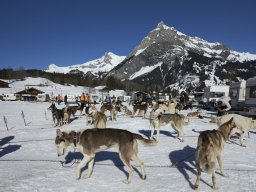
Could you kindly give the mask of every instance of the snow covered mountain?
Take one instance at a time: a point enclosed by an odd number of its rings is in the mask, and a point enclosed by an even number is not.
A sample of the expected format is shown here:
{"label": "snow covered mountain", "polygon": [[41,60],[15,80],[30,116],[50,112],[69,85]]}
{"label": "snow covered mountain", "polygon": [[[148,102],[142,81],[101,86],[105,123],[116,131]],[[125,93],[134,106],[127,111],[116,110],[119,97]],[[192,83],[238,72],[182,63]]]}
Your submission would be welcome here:
{"label": "snow covered mountain", "polygon": [[78,64],[65,67],[60,67],[54,64],[50,64],[46,70],[45,71],[47,72],[54,73],[65,73],[63,74],[70,73],[82,73],[87,74],[89,71],[89,73],[95,75],[93,76],[97,76],[101,73],[103,73],[108,72],[116,66],[121,62],[122,62],[125,57],[126,56],[119,56],[114,54],[114,53],[109,52],[100,58],[82,64]]}
{"label": "snow covered mountain", "polygon": [[150,85],[154,84],[163,88],[171,87],[171,89],[182,90],[199,90],[208,85],[223,84],[228,84],[232,81],[236,81],[242,79],[246,79],[255,75],[256,73],[256,55],[248,53],[240,53],[232,50],[226,46],[220,43],[210,43],[200,38],[188,36],[176,30],[175,28],[166,26],[163,22],[160,22],[155,29],[151,31],[131,53],[118,65],[113,69],[112,69],[108,75],[113,75],[123,80],[128,79],[135,81],[141,84]]}
{"label": "snow covered mountain", "polygon": [[221,43],[211,43],[198,37],[191,37],[176,30],[175,28],[166,26],[163,22],[160,22],[155,29],[149,32],[147,36],[143,38],[141,42],[127,57],[123,56],[118,56],[110,52],[98,59],[81,64],[64,67],[59,67],[51,63],[46,71],[47,72],[70,73],[78,73],[85,74],[93,78],[98,77],[107,77],[112,75],[122,80],[128,79],[144,85],[155,85],[162,89],[169,88],[181,91],[182,90],[202,90],[205,86],[222,84],[226,84],[255,76],[256,72],[256,55],[248,53],[240,53],[230,49],[229,47]]}

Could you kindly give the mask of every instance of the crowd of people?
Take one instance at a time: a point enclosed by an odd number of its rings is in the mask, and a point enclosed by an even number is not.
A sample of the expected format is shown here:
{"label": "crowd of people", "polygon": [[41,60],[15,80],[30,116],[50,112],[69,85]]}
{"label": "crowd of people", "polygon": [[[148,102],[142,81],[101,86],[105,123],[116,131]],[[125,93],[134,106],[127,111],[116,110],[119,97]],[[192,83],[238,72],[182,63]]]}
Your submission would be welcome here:
{"label": "crowd of people", "polygon": [[[226,96],[221,96],[216,102],[216,106],[217,112],[218,110],[217,116],[221,116],[225,114],[231,109],[231,105],[230,104],[231,100],[230,97]],[[91,99],[88,93],[84,93],[83,91],[78,99],[78,100],[80,104],[80,117],[82,114],[84,109],[85,109],[85,113],[87,113],[86,109],[87,110],[91,103]],[[184,92],[183,91],[180,95],[179,102],[182,106],[186,106],[189,105],[190,102],[188,94]],[[64,98],[59,94],[58,94],[55,99],[56,99],[56,103],[60,106],[59,107],[63,106],[63,107],[67,105],[68,104],[67,95],[64,96]],[[111,97],[105,97],[105,98],[102,103],[107,104],[117,103],[121,103],[120,98],[118,97],[113,96]],[[142,97],[138,97],[136,101],[134,102],[137,104],[142,102]]]}

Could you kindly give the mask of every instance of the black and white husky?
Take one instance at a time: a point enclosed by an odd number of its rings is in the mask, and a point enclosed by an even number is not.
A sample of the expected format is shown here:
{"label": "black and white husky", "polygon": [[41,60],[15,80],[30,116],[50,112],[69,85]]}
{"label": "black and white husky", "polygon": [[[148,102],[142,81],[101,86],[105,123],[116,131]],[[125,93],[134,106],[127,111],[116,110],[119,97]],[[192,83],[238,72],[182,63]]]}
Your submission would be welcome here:
{"label": "black and white husky", "polygon": [[56,103],[52,103],[50,107],[47,109],[51,110],[52,114],[53,122],[54,122],[54,126],[59,126],[63,125],[64,115],[64,107],[62,108],[57,108],[55,104]]}

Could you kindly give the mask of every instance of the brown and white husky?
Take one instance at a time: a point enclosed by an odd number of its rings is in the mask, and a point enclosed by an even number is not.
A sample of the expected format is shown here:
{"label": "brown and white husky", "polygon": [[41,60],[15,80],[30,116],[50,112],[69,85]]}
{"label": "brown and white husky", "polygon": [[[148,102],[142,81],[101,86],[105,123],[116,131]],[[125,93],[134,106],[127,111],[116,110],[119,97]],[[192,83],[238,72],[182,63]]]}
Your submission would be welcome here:
{"label": "brown and white husky", "polygon": [[88,171],[84,178],[89,178],[91,175],[93,170],[94,160],[96,153],[107,149],[114,146],[118,148],[120,158],[128,170],[128,178],[123,183],[129,184],[132,179],[134,171],[132,166],[130,164],[131,160],[135,161],[141,168],[142,179],[145,180],[146,178],[146,174],[143,162],[137,157],[138,149],[137,139],[141,142],[146,146],[154,145],[156,141],[143,138],[140,134],[133,133],[126,130],[109,128],[103,129],[93,128],[95,129],[87,129],[83,131],[77,132],[73,131],[69,132],[63,132],[59,129],[57,129],[56,137],[55,142],[57,149],[58,156],[64,155],[65,151],[68,146],[72,146],[77,149],[82,153],[84,157],[78,165],[76,172],[76,179],[80,179],[81,173],[82,168],[88,163]]}
{"label": "brown and white husky", "polygon": [[209,130],[201,132],[199,136],[196,151],[196,158],[197,178],[194,187],[196,189],[198,188],[201,175],[201,172],[204,171],[212,174],[212,179],[213,189],[216,189],[216,180],[215,175],[216,163],[216,159],[217,159],[219,166],[220,174],[223,176],[229,176],[223,172],[222,165],[222,155],[225,141],[227,141],[231,132],[233,131],[231,130],[237,126],[235,124],[232,117],[230,120],[220,126],[218,130]]}

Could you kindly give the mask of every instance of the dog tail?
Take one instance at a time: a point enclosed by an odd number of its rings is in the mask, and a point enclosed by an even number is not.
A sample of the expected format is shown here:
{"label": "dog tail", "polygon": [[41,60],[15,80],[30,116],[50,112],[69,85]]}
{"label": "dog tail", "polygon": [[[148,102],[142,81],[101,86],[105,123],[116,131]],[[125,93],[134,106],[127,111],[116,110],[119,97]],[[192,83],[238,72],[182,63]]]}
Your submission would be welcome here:
{"label": "dog tail", "polygon": [[156,144],[156,141],[155,140],[147,139],[146,139],[140,135],[135,133],[133,133],[133,138],[138,140],[141,141],[144,146],[151,146]]}

